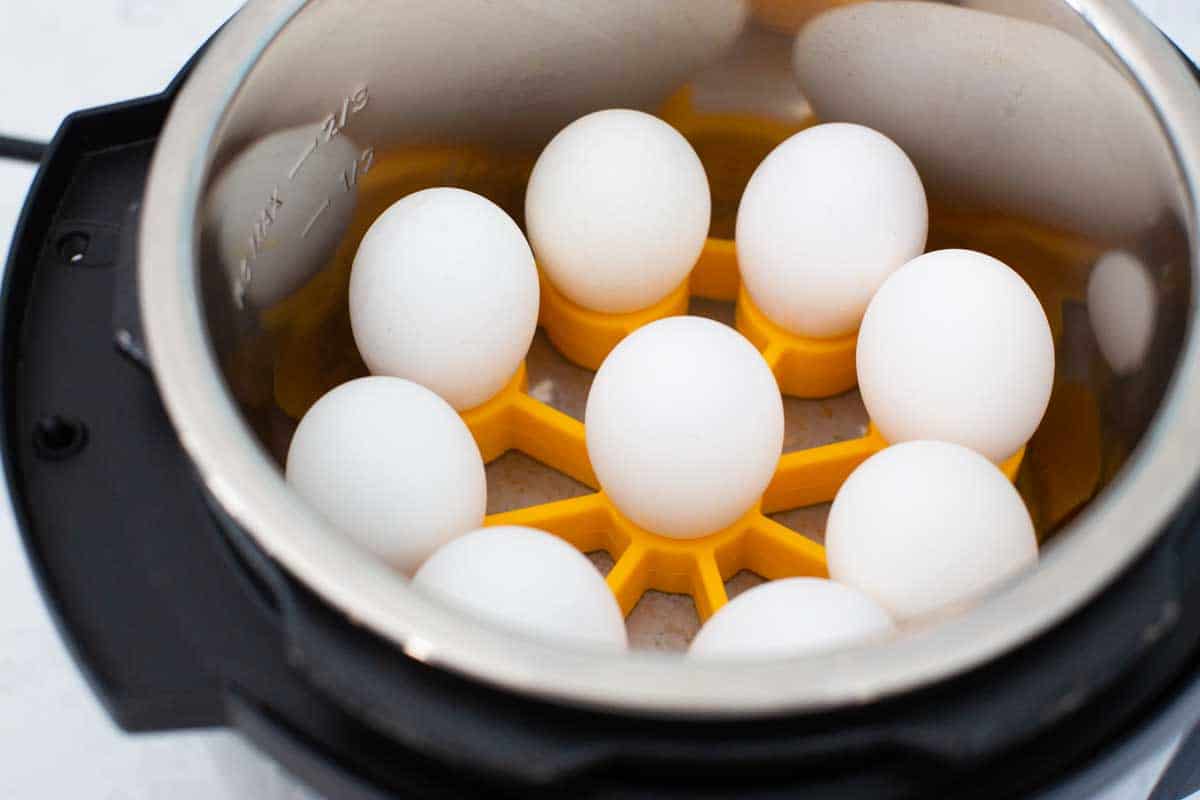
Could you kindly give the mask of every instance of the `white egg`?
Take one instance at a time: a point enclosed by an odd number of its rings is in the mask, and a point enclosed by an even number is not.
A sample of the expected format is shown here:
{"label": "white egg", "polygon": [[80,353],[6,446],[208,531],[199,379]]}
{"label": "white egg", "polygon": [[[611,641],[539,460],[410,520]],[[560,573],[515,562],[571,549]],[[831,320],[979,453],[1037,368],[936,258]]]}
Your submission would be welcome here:
{"label": "white egg", "polygon": [[928,227],[928,208],[919,174],[904,152],[885,135],[855,124],[825,124],[808,129],[789,138],[769,154],[752,175],[739,205],[736,226],[736,245],[739,270],[751,299],[772,321],[795,334],[817,338],[830,338],[853,333],[875,291],[892,272],[925,250]]}
{"label": "white egg", "polygon": [[1054,344],[1048,320],[1035,294],[1013,270],[994,258],[967,250],[944,250],[924,255],[907,264],[884,283],[867,309],[857,342],[857,372],[863,400],[869,415],[885,439],[893,443],[922,439],[954,442],[972,448],[997,463],[1009,458],[1030,439],[1045,413],[1053,385],[1055,365]]}
{"label": "white egg", "polygon": [[689,655],[708,658],[751,658],[796,656],[844,648],[883,637],[895,630],[889,615],[873,600],[857,590],[832,581],[815,578],[792,578],[769,582],[745,592],[732,600],[708,620],[696,635],[689,649]]}
{"label": "white egg", "polygon": [[744,515],[760,497],[772,477],[781,454],[784,423],[782,401],[775,378],[758,351],[736,331],[708,319],[688,316],[664,319],[645,326],[624,339],[603,362],[588,393],[585,415],[588,454],[602,488],[625,515],[645,529],[673,538],[695,538],[719,531]]}
{"label": "white egg", "polygon": [[625,623],[617,601],[601,575],[587,558],[561,539],[542,531],[516,525],[477,530],[443,546],[429,558],[412,579],[415,587],[454,606],[498,624],[539,638],[609,649],[624,649],[627,643]]}
{"label": "white egg", "polygon": [[945,442],[918,441],[895,445],[870,458],[850,475],[835,498],[826,527],[826,549],[830,577],[870,596],[898,620],[909,620],[970,601],[1037,562],[1038,546],[1030,516],[1018,492],[996,466],[972,450]]}
{"label": "white egg", "polygon": [[456,188],[435,188],[414,193],[393,204],[371,225],[355,256],[349,290],[350,314],[354,337],[362,357],[373,373],[410,379],[434,390],[459,411],[478,406],[494,396],[513,376],[528,351],[537,323],[540,292],[533,255],[519,227],[503,210],[482,196]]}
{"label": "white egg", "polygon": [[530,178],[526,198],[526,225],[537,260],[555,287],[577,305],[605,313],[628,313],[653,305],[679,286],[687,277],[703,249],[710,224],[711,202],[706,174],[697,154],[680,133],[657,117],[633,110],[614,109],[596,112],[578,119],[555,136],[538,158]]}
{"label": "white egg", "polygon": [[303,417],[290,444],[286,466],[287,481],[319,512],[342,531],[398,569],[410,573],[438,546],[481,525],[487,504],[484,468],[478,447],[457,412],[431,391],[410,381],[391,377],[366,377],[343,384],[323,396]]}
{"label": "white egg", "polygon": [[1087,295],[1089,319],[1102,354],[1116,375],[1128,375],[1140,368],[1147,354],[1154,335],[1158,309],[1157,288],[1145,265],[1136,256],[1124,251],[1115,251],[1104,254],[1095,264],[1089,276]]}

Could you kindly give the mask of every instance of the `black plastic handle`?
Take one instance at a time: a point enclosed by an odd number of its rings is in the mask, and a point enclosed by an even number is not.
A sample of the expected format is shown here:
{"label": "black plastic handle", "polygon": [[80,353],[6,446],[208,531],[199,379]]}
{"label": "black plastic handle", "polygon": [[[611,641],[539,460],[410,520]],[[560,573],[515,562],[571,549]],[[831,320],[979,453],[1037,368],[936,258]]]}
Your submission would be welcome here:
{"label": "black plastic handle", "polygon": [[39,163],[43,158],[47,149],[46,145],[42,143],[15,137],[0,135],[0,158],[13,159],[35,163]]}

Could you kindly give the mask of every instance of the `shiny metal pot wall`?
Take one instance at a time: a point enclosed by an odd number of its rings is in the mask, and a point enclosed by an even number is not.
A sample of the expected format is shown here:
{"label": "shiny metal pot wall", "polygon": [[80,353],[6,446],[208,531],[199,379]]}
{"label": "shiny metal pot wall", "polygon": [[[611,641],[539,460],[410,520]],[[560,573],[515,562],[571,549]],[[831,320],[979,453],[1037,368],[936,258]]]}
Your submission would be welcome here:
{"label": "shiny metal pot wall", "polygon": [[[144,210],[140,247],[141,304],[154,370],[174,425],[213,497],[265,550],[350,619],[390,639],[409,656],[508,688],[574,703],[658,714],[763,714],[860,703],[947,678],[1015,647],[1089,601],[1149,543],[1194,483],[1200,459],[1200,371],[1192,329],[1196,221],[1194,203],[1200,170],[1200,93],[1171,45],[1123,0],[970,0],[957,5],[900,1],[834,2],[818,17],[790,14],[786,0],[676,0],[567,4],[547,0],[412,2],[253,0],[210,45],[175,106],[155,159]],[[1086,509],[1040,511],[1052,538],[1038,570],[1008,585],[967,614],[860,651],[731,667],[644,654],[614,658],[513,638],[430,602],[323,522],[290,492],[273,457],[272,363],[278,352],[262,321],[320,271],[347,238],[362,176],[409,153],[468,149],[533,154],[566,122],[596,108],[623,106],[656,110],[685,83],[697,111],[792,124],[807,115],[872,124],[910,151],[926,181],[934,210],[932,242],[994,249],[1012,244],[1074,254],[1075,272],[1030,255],[1025,275],[1049,306],[1058,337],[1060,383],[1083,382],[1094,399],[1089,426],[1067,404],[1044,428],[1076,432],[1031,447],[1031,464],[1049,483],[1026,489],[1058,498],[1071,477],[1093,469]],[[493,158],[477,176],[519,200],[524,174]]]}

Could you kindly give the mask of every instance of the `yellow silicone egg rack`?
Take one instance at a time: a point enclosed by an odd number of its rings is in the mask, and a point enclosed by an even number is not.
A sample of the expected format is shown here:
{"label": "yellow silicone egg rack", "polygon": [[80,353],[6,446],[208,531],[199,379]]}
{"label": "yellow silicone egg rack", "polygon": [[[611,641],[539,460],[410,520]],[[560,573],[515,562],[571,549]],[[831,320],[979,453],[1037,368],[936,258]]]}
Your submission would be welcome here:
{"label": "yellow silicone egg rack", "polygon": [[[583,423],[527,394],[524,366],[494,399],[462,414],[488,463],[510,450],[517,450],[597,491],[592,494],[488,516],[487,525],[522,524],[554,533],[584,552],[606,550],[616,562],[607,579],[626,615],[648,589],[692,595],[701,619],[706,619],[727,601],[724,582],[744,568],[769,579],[826,574],[824,548],[766,515],[831,501],[851,471],[887,444],[872,426],[863,437],[784,454],[761,501],[730,528],[696,540],[671,539],[642,529],[623,516],[600,490],[588,458]],[[278,339],[281,354],[275,366],[274,399],[281,411],[297,420],[322,394],[344,381],[367,374],[353,342],[345,299],[354,252],[370,224],[397,198],[431,186],[454,185],[486,195],[511,211],[519,208],[536,153],[492,152],[475,147],[408,147],[393,157],[381,156],[358,184],[359,205],[353,226],[329,267],[296,295],[268,312],[263,321]],[[556,348],[571,361],[594,370],[624,336],[657,319],[686,313],[692,297],[736,303],[736,326],[763,353],[784,394],[809,398],[830,397],[855,387],[854,335],[833,340],[803,339],[779,327],[762,314],[740,285],[734,242],[729,238],[710,238],[688,280],[654,306],[631,314],[608,315],[575,306],[542,276],[540,324]],[[735,228],[737,201],[754,169],[778,143],[817,121],[811,119],[784,121],[743,114],[706,112],[695,107],[691,88],[684,87],[667,101],[659,115],[687,136],[706,166],[713,200],[713,232],[730,238]],[[1020,465],[1024,450],[1002,466],[1011,478]],[[980,226],[971,220],[965,227],[977,237]],[[998,248],[1013,237],[1002,235],[994,245]]]}
{"label": "yellow silicone egg rack", "polygon": [[[606,579],[626,615],[649,589],[692,595],[701,620],[707,619],[728,601],[724,582],[744,568],[769,579],[827,575],[824,548],[766,515],[831,501],[846,478],[862,462],[888,445],[873,427],[861,438],[785,453],[761,501],[731,527],[699,539],[674,539],[640,528],[623,515],[600,489],[588,459],[584,423],[528,395],[524,366],[495,398],[462,414],[487,463],[515,449],[598,491],[582,496],[487,516],[485,525],[524,525],[554,533],[585,553],[604,549],[615,561]],[[593,371],[624,336],[657,319],[686,313],[690,296],[736,303],[736,326],[760,349],[778,380],[783,393],[808,398],[827,397],[855,387],[855,335],[826,340],[799,337],[770,322],[740,285],[733,241],[710,239],[688,281],[652,307],[628,314],[604,314],[576,306],[542,277],[540,324],[564,357]],[[1024,450],[1001,466],[1011,479],[1016,475]]]}

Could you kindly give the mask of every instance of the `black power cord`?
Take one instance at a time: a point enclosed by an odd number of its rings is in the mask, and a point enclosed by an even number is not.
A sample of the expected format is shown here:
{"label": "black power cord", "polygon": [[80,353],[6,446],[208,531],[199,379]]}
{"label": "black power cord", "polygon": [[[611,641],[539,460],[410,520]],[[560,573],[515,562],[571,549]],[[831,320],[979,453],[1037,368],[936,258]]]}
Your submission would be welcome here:
{"label": "black power cord", "polygon": [[46,144],[39,142],[0,135],[0,158],[5,158],[38,163],[42,160],[47,148]]}

